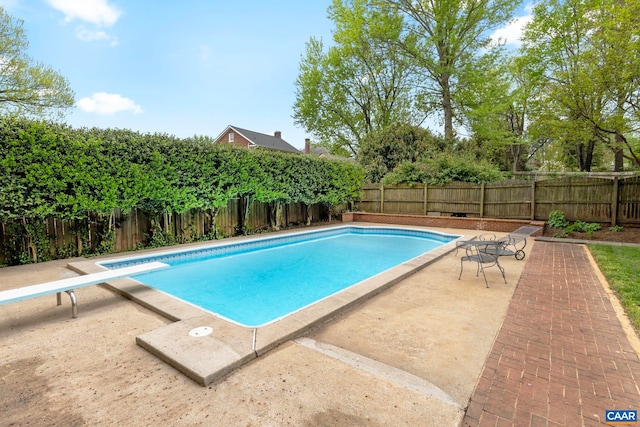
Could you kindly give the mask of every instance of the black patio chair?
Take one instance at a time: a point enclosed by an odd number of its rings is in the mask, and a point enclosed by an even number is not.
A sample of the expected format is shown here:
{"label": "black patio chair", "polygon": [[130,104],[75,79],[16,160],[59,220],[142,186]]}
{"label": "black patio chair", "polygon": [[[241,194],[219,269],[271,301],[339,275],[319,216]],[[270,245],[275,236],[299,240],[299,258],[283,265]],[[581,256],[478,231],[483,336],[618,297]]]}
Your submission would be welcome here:
{"label": "black patio chair", "polygon": [[461,268],[459,276],[460,281],[463,270],[463,263],[466,261],[476,262],[477,266],[476,276],[478,276],[480,272],[482,272],[487,289],[489,287],[485,272],[485,269],[493,266],[497,266],[501,273],[506,285],[507,283],[504,269],[499,263],[499,255],[497,255],[501,249],[501,243],[496,241],[489,241],[478,240],[474,241],[466,241],[464,247],[466,254],[461,259]]}

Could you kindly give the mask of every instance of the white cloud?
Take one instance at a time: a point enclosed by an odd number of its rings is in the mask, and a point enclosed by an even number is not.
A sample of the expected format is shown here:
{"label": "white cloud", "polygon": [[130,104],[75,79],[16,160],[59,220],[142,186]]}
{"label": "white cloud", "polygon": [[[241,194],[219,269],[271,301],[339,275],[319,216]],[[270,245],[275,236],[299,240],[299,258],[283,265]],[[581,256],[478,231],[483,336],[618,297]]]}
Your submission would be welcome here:
{"label": "white cloud", "polygon": [[66,21],[71,21],[77,19],[100,26],[108,27],[114,24],[121,15],[121,11],[114,6],[109,4],[107,0],[46,0],[52,7],[64,13]]}
{"label": "white cloud", "polygon": [[81,99],[77,102],[77,106],[82,110],[89,113],[96,113],[102,115],[110,115],[125,111],[131,111],[135,114],[139,114],[143,113],[142,108],[129,98],[124,97],[119,94],[112,94],[104,92],[97,92],[90,97],[86,97]]}
{"label": "white cloud", "polygon": [[516,17],[508,23],[505,27],[497,29],[490,37],[491,37],[493,43],[497,44],[499,43],[516,47],[520,46],[524,28],[534,17],[530,14],[527,15]]}
{"label": "white cloud", "polygon": [[[46,0],[52,7],[64,13],[65,17],[65,21],[69,22],[77,19],[93,25],[97,28],[109,27],[116,23],[122,12],[114,6],[109,4],[107,0]],[[76,36],[81,40],[86,42],[101,41],[108,41],[111,47],[118,45],[118,38],[110,35],[104,31],[96,29],[94,30],[87,29],[83,24],[76,28]]]}
{"label": "white cloud", "polygon": [[116,46],[119,44],[118,37],[112,36],[105,32],[100,30],[93,31],[87,29],[83,26],[76,27],[76,36],[81,40],[86,42],[99,41],[109,41],[110,46]]}

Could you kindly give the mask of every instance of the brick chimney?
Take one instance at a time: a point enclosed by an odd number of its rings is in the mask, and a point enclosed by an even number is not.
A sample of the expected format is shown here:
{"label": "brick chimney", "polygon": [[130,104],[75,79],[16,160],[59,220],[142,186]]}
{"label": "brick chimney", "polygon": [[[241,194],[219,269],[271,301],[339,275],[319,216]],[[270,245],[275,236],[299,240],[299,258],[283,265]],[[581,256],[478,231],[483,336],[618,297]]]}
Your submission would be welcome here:
{"label": "brick chimney", "polygon": [[308,155],[309,153],[310,155],[310,144],[311,146],[310,140],[309,138],[305,138],[305,143],[304,154]]}
{"label": "brick chimney", "polygon": [[281,131],[275,131],[274,134],[275,137],[277,138],[281,138]]}

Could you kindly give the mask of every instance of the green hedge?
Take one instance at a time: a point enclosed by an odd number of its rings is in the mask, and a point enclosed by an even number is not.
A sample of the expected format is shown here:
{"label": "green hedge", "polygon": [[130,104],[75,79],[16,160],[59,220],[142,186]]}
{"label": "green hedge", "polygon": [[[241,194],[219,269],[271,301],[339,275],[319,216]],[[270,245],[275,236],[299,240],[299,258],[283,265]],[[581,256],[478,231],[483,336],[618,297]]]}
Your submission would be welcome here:
{"label": "green hedge", "polygon": [[350,202],[358,198],[363,180],[363,171],[354,163],[285,153],[237,148],[226,144],[213,144],[211,139],[199,137],[183,139],[164,134],[145,134],[121,129],[75,129],[63,124],[6,117],[0,120],[0,223],[22,224],[29,241],[22,246],[32,246],[35,235],[29,231],[29,224],[36,224],[53,217],[68,221],[92,219],[104,223],[104,237],[109,238],[112,228],[111,218],[116,208],[124,212],[140,208],[152,218],[171,212],[180,213],[195,209],[216,212],[233,198],[241,197],[277,205],[291,203],[338,205]]}

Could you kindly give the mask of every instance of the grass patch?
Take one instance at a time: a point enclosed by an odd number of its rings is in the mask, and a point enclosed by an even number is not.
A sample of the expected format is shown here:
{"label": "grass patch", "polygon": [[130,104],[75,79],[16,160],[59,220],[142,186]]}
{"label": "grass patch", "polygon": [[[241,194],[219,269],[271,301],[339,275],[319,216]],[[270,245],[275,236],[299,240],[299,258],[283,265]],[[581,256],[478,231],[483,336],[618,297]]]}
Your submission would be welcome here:
{"label": "grass patch", "polygon": [[592,254],[596,260],[601,270],[605,276],[611,288],[617,295],[626,313],[634,324],[636,331],[640,331],[640,248],[625,246],[615,246],[598,244],[588,245]]}

